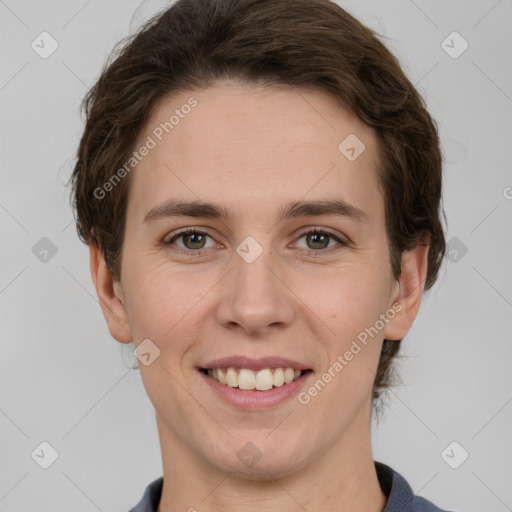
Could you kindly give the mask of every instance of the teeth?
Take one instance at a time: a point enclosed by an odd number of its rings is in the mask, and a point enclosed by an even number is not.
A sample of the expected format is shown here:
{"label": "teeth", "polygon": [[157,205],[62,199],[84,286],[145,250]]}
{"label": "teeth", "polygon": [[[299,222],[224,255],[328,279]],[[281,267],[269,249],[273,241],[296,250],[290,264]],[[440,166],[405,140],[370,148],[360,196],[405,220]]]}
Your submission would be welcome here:
{"label": "teeth", "polygon": [[247,369],[240,369],[238,377],[238,387],[241,389],[250,390],[255,388],[256,382],[255,373]]}
{"label": "teeth", "polygon": [[274,373],[273,378],[273,385],[277,387],[279,387],[283,385],[285,381],[284,372],[282,368],[277,368]]}
{"label": "teeth", "polygon": [[244,390],[255,390],[264,391],[287,384],[300,377],[303,372],[292,368],[277,368],[273,370],[268,368],[262,369],[256,372],[252,370],[243,368],[237,369],[232,367],[225,369],[220,368],[214,369],[208,369],[207,374],[217,380],[222,384],[232,387],[237,387]]}
{"label": "teeth", "polygon": [[233,368],[228,368],[226,376],[226,382],[229,387],[238,387],[238,376],[236,370]]}
{"label": "teeth", "polygon": [[[217,376],[215,376],[212,372],[212,377],[217,379],[221,383],[225,385],[227,385],[226,375],[222,369],[218,369],[220,370],[217,370]],[[211,370],[210,370],[210,371],[214,372]]]}
{"label": "teeth", "polygon": [[[263,369],[258,371],[256,375],[255,384],[255,388],[258,390],[263,391],[267,390],[272,389],[273,385],[273,377],[272,373],[270,369]],[[249,371],[248,369],[244,371]],[[240,370],[243,371],[245,370]],[[252,373],[254,372],[249,372]]]}

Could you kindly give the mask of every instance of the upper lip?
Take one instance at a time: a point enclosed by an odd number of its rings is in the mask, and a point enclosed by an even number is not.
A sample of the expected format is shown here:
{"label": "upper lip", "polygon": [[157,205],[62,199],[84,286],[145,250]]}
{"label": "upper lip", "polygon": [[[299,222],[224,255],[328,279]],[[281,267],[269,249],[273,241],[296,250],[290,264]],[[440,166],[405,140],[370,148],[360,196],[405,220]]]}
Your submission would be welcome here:
{"label": "upper lip", "polygon": [[311,367],[297,361],[276,356],[270,356],[254,359],[243,356],[233,356],[229,357],[220,358],[210,361],[200,368],[206,369],[223,368],[235,367],[233,368],[244,368],[254,370],[260,370],[266,368],[286,368],[290,367],[297,370],[307,370]]}

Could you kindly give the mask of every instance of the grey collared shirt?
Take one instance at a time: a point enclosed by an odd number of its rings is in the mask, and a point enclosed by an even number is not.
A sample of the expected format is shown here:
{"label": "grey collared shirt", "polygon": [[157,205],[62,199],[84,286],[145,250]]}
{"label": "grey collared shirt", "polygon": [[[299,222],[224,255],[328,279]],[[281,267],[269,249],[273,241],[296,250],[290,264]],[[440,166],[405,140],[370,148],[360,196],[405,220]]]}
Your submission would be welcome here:
{"label": "grey collared shirt", "polygon": [[[448,512],[439,508],[429,501],[422,497],[415,496],[410,486],[404,478],[398,473],[388,466],[382,463],[374,461],[380,485],[387,498],[387,502],[383,512]],[[128,512],[156,512],[161,498],[163,483],[163,477],[159,477],[146,487],[144,494],[138,504]]]}

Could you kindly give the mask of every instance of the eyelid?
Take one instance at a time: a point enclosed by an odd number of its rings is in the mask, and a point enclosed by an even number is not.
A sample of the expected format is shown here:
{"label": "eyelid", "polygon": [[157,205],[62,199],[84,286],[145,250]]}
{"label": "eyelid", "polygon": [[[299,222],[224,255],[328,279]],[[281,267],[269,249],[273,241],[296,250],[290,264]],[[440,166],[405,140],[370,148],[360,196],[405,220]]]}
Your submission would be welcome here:
{"label": "eyelid", "polygon": [[[165,237],[163,243],[165,245],[172,245],[171,242],[176,239],[180,238],[180,236],[191,234],[199,234],[206,235],[215,240],[214,236],[210,233],[209,229],[201,226],[195,226],[193,227],[189,227],[180,229],[172,233],[169,237]],[[192,252],[198,252],[204,249],[200,249]],[[191,249],[187,251],[192,251]]]}
{"label": "eyelid", "polygon": [[333,230],[319,226],[313,226],[309,226],[298,232],[295,236],[295,238],[300,238],[304,235],[317,232],[323,234],[327,234],[336,239],[341,243],[343,243],[347,245],[352,243],[350,239],[345,235]]}

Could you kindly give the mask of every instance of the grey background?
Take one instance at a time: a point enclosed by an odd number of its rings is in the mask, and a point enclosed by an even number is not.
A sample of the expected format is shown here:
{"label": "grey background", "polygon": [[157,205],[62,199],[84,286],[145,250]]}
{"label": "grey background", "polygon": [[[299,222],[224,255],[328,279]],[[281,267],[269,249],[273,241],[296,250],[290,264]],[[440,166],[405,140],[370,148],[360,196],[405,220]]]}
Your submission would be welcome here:
{"label": "grey background", "polygon": [[[0,0],[0,173],[0,219],[2,246],[0,253],[0,319],[2,331],[0,362],[0,511],[126,511],[139,500],[146,485],[163,473],[153,408],[146,394],[138,372],[129,369],[136,361],[130,349],[110,338],[90,277],[88,249],[78,241],[65,187],[83,125],[78,112],[80,100],[98,75],[113,45],[166,5],[165,1],[108,0],[37,1]],[[403,384],[391,391],[379,425],[373,424],[374,457],[404,474],[415,492],[450,510],[498,512],[512,510],[511,430],[512,424],[511,339],[512,287],[511,262],[512,178],[510,156],[512,128],[511,38],[512,5],[510,0],[452,1],[353,1],[339,1],[343,7],[383,35],[424,97],[440,128],[445,158],[444,206],[448,220],[449,253],[434,289],[425,296],[419,316],[403,345],[404,358],[398,365]],[[60,46],[47,60],[40,57],[30,45],[45,30]],[[470,45],[458,58],[451,58],[440,43],[456,30]],[[58,459],[47,469],[42,469],[31,456],[44,440],[58,452]],[[447,39],[452,53],[463,48],[461,39]],[[446,464],[460,462],[463,448],[470,456],[457,470]],[[460,446],[452,450],[444,451],[455,440]]]}

